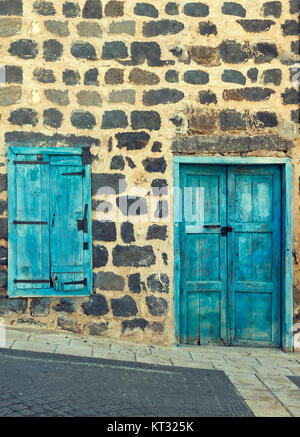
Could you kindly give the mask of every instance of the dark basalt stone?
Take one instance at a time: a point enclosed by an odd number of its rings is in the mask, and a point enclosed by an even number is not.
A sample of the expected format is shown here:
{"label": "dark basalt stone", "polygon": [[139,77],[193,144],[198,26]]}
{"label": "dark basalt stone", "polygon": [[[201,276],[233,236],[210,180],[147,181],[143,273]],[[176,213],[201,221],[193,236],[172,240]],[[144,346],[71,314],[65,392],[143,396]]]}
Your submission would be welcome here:
{"label": "dark basalt stone", "polygon": [[134,232],[134,227],[132,223],[127,222],[123,222],[121,225],[121,236],[124,243],[128,243],[127,244],[135,241]]}
{"label": "dark basalt stone", "polygon": [[246,9],[240,4],[233,2],[224,2],[222,6],[222,13],[226,15],[232,15],[241,17],[245,17],[246,15]]}
{"label": "dark basalt stone", "polygon": [[111,222],[102,222],[94,220],[93,219],[92,226],[92,230],[93,240],[98,241],[105,241],[107,242],[112,241],[116,241],[116,227],[115,223]]}
{"label": "dark basalt stone", "polygon": [[94,115],[88,111],[84,111],[78,110],[79,111],[74,111],[71,115],[71,124],[75,127],[79,129],[92,129],[94,128],[96,124],[96,120]]}
{"label": "dark basalt stone", "polygon": [[237,21],[243,28],[246,32],[255,33],[259,33],[268,31],[272,25],[276,23],[272,20],[266,20],[254,19],[252,20],[237,20]]}
{"label": "dark basalt stone", "polygon": [[40,15],[45,16],[54,15],[56,14],[56,10],[54,6],[53,2],[45,1],[35,1],[35,3],[33,5],[33,10],[39,14]]}
{"label": "dark basalt stone", "polygon": [[142,247],[133,245],[129,246],[124,246],[116,245],[113,250],[113,264],[117,267],[123,266],[128,267],[147,267],[152,265],[156,263],[156,258],[152,246],[144,246]]}
{"label": "dark basalt stone", "polygon": [[35,41],[28,39],[20,39],[16,41],[11,43],[10,47],[8,50],[9,53],[22,59],[35,59],[39,52],[38,49],[38,45]]}
{"label": "dark basalt stone", "polygon": [[138,328],[142,330],[143,332],[148,326],[149,328],[149,322],[143,318],[137,318],[130,320],[126,320],[122,321],[122,333],[124,333],[127,331],[133,331],[133,330]]}
{"label": "dark basalt stone", "polygon": [[152,316],[161,316],[168,313],[168,302],[163,298],[157,298],[153,296],[146,296],[146,303],[149,311]]}
{"label": "dark basalt stone", "polygon": [[110,173],[108,174],[104,173],[100,174],[96,173],[92,173],[92,195],[96,195],[99,190],[99,194],[103,194],[105,193],[110,194],[114,193],[118,194],[124,192],[126,189],[127,185],[125,180],[125,176],[123,174],[115,173]]}
{"label": "dark basalt stone", "polygon": [[151,90],[146,92],[144,92],[143,99],[143,104],[146,106],[150,106],[162,104],[166,104],[177,103],[184,98],[184,95],[182,91],[179,91],[175,89],[170,89],[166,88],[166,89],[155,90]]}
{"label": "dark basalt stone", "polygon": [[22,16],[23,14],[23,4],[22,0],[1,0],[0,5],[0,15],[13,16],[11,15],[18,16]]}
{"label": "dark basalt stone", "polygon": [[136,303],[132,297],[128,295],[126,295],[119,299],[116,299],[112,298],[111,301],[111,306],[113,314],[116,317],[127,317],[134,316],[138,313],[138,309],[137,308]]}
{"label": "dark basalt stone", "polygon": [[14,111],[12,111],[8,120],[10,123],[21,126],[26,125],[36,126],[38,123],[38,113],[30,108],[21,108]]}
{"label": "dark basalt stone", "polygon": [[145,171],[150,172],[157,172],[164,173],[167,167],[166,161],[164,157],[160,157],[162,158],[146,158],[146,159],[142,161]]}
{"label": "dark basalt stone", "polygon": [[96,278],[94,283],[94,287],[104,291],[123,291],[125,287],[125,281],[123,277],[114,273],[115,272],[103,272],[101,271],[96,274]]}
{"label": "dark basalt stone", "polygon": [[188,3],[184,5],[184,7],[183,11],[187,16],[196,17],[206,17],[209,13],[209,8],[206,4],[194,2],[192,3]]}
{"label": "dark basalt stone", "polygon": [[93,245],[93,268],[97,268],[102,267],[106,265],[108,261],[108,251],[106,247],[101,245]]}
{"label": "dark basalt stone", "polygon": [[169,291],[169,276],[164,273],[160,273],[162,274],[152,274],[148,277],[147,282],[148,288],[153,292],[168,293]]}
{"label": "dark basalt stone", "polygon": [[60,128],[63,120],[63,115],[60,111],[55,108],[51,108],[46,110],[43,113],[43,121],[44,125],[49,126],[55,128]]}
{"label": "dark basalt stone", "polygon": [[44,42],[43,47],[43,56],[45,60],[49,62],[53,62],[61,58],[61,57],[63,53],[63,48],[62,44],[58,41],[54,39],[52,39]]}
{"label": "dark basalt stone", "polygon": [[109,310],[107,302],[105,297],[101,294],[93,294],[89,299],[89,301],[87,302],[82,303],[82,307],[85,314],[89,316],[101,316],[107,314]]}
{"label": "dark basalt stone", "polygon": [[73,43],[71,47],[71,54],[75,57],[81,59],[92,60],[96,60],[97,58],[95,48],[93,45],[87,42],[83,42],[79,42]]}
{"label": "dark basalt stone", "polygon": [[115,136],[118,141],[117,147],[121,149],[121,148],[126,147],[127,150],[138,150],[144,148],[148,143],[150,139],[150,135],[143,131],[141,132],[133,132],[119,133],[115,135]]}
{"label": "dark basalt stone", "polygon": [[50,313],[50,300],[47,298],[40,298],[38,299],[33,299],[31,300],[30,309],[30,313],[32,317],[44,317],[49,315]]}
{"label": "dark basalt stone", "polygon": [[100,0],[87,0],[84,5],[82,13],[82,17],[86,19],[98,19],[102,18],[102,4]]}
{"label": "dark basalt stone", "polygon": [[148,210],[147,199],[143,197],[129,196],[121,196],[117,198],[117,205],[124,215],[131,216],[137,216],[147,214]]}
{"label": "dark basalt stone", "polygon": [[161,35],[172,35],[180,33],[184,28],[184,24],[174,20],[170,20],[166,19],[168,20],[153,21],[149,21],[151,22],[144,23],[143,30],[143,35],[146,37],[153,37]]}
{"label": "dark basalt stone", "polygon": [[160,115],[158,112],[154,111],[132,111],[131,116],[131,124],[133,129],[136,130],[142,129],[155,130],[159,130],[161,126],[161,120]]}
{"label": "dark basalt stone", "polygon": [[161,226],[156,224],[152,224],[154,225],[149,226],[146,239],[149,240],[158,239],[163,241],[167,239],[167,226],[165,225]]}
{"label": "dark basalt stone", "polygon": [[140,273],[135,273],[137,274],[133,274],[129,275],[128,282],[128,286],[130,291],[134,293],[140,293],[141,291],[141,278]]}
{"label": "dark basalt stone", "polygon": [[155,6],[152,5],[148,3],[136,3],[134,9],[134,13],[135,15],[152,17],[153,18],[157,18],[158,16],[158,11]]}

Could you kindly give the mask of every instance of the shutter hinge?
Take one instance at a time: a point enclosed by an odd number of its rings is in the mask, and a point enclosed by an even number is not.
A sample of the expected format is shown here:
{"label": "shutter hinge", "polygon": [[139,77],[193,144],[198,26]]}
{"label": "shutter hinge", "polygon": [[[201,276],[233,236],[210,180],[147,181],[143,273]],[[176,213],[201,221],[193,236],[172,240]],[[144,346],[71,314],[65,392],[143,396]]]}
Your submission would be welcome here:
{"label": "shutter hinge", "polygon": [[31,283],[35,284],[44,283],[50,283],[50,281],[48,280],[41,280],[43,279],[35,280],[19,280],[15,279],[14,282],[15,283],[26,283],[31,284]]}
{"label": "shutter hinge", "polygon": [[64,285],[81,285],[81,284],[85,286],[87,286],[87,278],[83,278],[85,279],[81,281],[65,282]]}
{"label": "shutter hinge", "polygon": [[19,221],[15,220],[14,219],[13,224],[18,225],[22,225],[26,224],[31,225],[46,225],[49,223],[45,221]]}
{"label": "shutter hinge", "polygon": [[39,164],[40,165],[46,165],[50,163],[46,161],[42,161],[39,160],[35,161],[13,161],[13,162],[14,165],[19,164],[29,165],[27,164],[35,165]]}

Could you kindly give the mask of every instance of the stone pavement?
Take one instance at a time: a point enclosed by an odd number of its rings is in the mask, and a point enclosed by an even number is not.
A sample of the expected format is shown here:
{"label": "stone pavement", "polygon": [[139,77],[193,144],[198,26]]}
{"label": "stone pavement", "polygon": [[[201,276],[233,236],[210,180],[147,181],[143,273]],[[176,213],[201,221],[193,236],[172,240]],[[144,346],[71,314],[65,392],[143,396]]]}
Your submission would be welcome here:
{"label": "stone pavement", "polygon": [[278,349],[267,349],[263,348],[198,346],[166,347],[132,343],[123,341],[111,340],[69,333],[62,333],[26,328],[18,329],[6,328],[6,343],[0,347],[16,350],[42,352],[75,356],[80,357],[89,357],[130,362],[154,364],[166,366],[200,369],[211,369],[223,371],[229,378],[238,392],[256,417],[300,417],[300,391],[296,383],[292,381],[293,377],[297,381],[300,376],[300,353],[285,353]]}

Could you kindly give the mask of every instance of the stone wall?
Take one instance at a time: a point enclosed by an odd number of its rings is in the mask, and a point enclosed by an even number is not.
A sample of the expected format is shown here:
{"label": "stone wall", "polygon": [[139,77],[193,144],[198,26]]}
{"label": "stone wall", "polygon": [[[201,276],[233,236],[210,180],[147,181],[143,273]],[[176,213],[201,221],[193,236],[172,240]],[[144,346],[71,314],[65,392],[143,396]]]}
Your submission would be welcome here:
{"label": "stone wall", "polygon": [[[299,138],[299,91],[296,80],[299,59],[298,20],[300,0],[279,1],[243,0],[238,3],[220,0],[197,2],[156,0],[146,3],[130,0],[84,0],[70,1],[0,0],[0,82],[5,75],[5,83],[0,85],[0,134],[1,142],[0,181],[0,287],[0,316],[16,326],[24,324],[169,345],[174,342],[174,319],[172,198],[168,198],[168,188],[173,185],[172,160],[174,154],[217,154],[291,157],[294,168],[294,203],[295,249],[294,253],[295,319],[300,311],[300,289]],[[91,146],[92,161],[94,294],[88,299],[7,299],[7,203],[6,154],[8,145]],[[118,188],[117,205],[119,219],[103,223],[97,220],[96,209],[104,207],[96,192],[103,186]],[[138,217],[130,212],[130,198],[126,209],[123,202],[129,194],[138,196],[140,207]],[[151,211],[146,201],[148,193],[152,193]],[[112,206],[106,200],[108,214]]]}

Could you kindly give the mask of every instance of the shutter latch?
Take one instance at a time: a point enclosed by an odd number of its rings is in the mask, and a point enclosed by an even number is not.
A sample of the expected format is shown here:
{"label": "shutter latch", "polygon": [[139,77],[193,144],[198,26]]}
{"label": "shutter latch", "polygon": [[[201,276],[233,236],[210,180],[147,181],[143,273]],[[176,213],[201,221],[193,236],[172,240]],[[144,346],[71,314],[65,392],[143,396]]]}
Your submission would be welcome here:
{"label": "shutter latch", "polygon": [[87,216],[88,208],[88,204],[85,204],[84,217],[85,218],[77,220],[77,227],[78,231],[83,231],[84,233],[88,233],[88,225]]}

